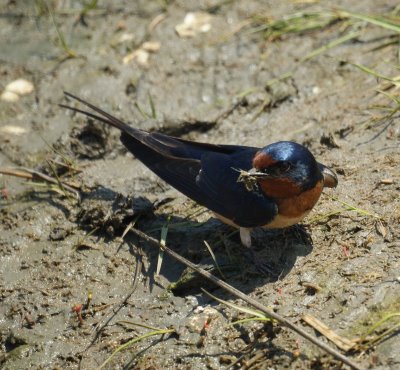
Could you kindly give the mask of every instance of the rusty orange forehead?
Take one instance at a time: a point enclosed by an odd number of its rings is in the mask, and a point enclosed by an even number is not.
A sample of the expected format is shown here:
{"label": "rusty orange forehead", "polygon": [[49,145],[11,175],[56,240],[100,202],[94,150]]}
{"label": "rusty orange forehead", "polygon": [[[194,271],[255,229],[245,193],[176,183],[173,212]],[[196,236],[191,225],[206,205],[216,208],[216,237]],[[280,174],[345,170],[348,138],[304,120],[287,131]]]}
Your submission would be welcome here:
{"label": "rusty orange forehead", "polygon": [[277,163],[277,161],[273,159],[270,155],[265,153],[261,151],[260,151],[258,152],[257,152],[253,160],[253,164],[252,162],[254,168],[259,169],[266,168],[276,163]]}

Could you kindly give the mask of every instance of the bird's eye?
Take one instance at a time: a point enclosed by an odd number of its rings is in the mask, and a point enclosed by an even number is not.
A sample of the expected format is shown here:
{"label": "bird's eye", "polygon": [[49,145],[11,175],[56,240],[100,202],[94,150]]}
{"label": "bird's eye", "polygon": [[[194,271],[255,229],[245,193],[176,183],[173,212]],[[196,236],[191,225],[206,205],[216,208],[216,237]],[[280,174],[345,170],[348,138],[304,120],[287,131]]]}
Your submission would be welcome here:
{"label": "bird's eye", "polygon": [[285,161],[279,162],[278,168],[281,173],[285,173],[287,172],[291,169],[291,165],[290,162]]}
{"label": "bird's eye", "polygon": [[259,170],[259,172],[260,172],[273,176],[279,176],[287,172],[291,169],[292,166],[290,162],[285,161],[281,161],[271,166],[266,167]]}

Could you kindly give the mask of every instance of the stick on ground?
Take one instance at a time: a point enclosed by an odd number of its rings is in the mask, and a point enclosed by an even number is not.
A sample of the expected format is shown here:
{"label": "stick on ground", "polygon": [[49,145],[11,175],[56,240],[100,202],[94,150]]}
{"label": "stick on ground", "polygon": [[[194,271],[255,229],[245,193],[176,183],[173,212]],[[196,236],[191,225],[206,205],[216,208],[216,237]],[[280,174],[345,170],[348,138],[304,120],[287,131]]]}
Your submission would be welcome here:
{"label": "stick on ground", "polygon": [[162,244],[157,240],[137,229],[133,228],[129,230],[141,238],[162,249],[169,255],[186,266],[191,268],[199,274],[233,295],[243,300],[249,304],[277,321],[282,325],[287,327],[298,334],[316,345],[323,350],[331,355],[338,360],[357,370],[363,370],[360,366],[339,352],[328,345],[322,342],[315,337],[308,333],[303,329],[285,318],[270,310],[259,302],[220,279],[181,256],[177,253]]}

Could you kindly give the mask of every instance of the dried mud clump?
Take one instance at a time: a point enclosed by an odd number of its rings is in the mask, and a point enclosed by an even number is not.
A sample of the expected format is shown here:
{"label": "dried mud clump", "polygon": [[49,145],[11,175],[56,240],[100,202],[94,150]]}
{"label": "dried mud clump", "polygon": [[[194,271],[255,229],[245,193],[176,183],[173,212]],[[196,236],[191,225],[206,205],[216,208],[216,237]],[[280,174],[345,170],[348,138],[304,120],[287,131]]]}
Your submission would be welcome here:
{"label": "dried mud clump", "polygon": [[86,228],[92,230],[96,229],[104,231],[110,236],[113,236],[126,227],[131,222],[141,216],[151,214],[153,210],[153,205],[147,198],[139,197],[124,196],[120,193],[113,201],[101,199],[100,195],[102,191],[92,192],[91,196],[83,200],[82,204],[79,211],[76,216],[76,222]]}
{"label": "dried mud clump", "polygon": [[77,158],[84,159],[98,159],[104,157],[109,147],[108,142],[108,135],[104,128],[90,121],[83,127],[75,127],[72,131],[70,137],[70,147],[72,152]]}

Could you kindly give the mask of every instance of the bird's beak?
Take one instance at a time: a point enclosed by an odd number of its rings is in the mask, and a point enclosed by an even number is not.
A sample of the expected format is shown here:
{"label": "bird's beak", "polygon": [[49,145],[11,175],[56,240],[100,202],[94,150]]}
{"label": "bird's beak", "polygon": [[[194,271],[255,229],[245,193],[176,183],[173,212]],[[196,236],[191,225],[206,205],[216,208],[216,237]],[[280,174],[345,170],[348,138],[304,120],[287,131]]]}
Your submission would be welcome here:
{"label": "bird's beak", "polygon": [[324,187],[334,188],[336,187],[338,183],[338,179],[336,174],[329,168],[321,164],[319,164],[320,169],[324,179]]}
{"label": "bird's beak", "polygon": [[252,168],[247,172],[249,177],[256,178],[264,178],[269,177],[268,173],[260,172],[257,169],[253,168]]}

